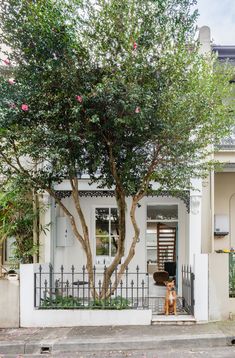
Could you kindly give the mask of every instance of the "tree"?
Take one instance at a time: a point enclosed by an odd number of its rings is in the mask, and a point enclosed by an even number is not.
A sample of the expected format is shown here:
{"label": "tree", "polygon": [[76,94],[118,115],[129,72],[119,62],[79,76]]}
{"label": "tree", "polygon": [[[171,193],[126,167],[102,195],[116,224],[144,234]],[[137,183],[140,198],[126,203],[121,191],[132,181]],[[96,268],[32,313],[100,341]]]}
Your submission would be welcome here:
{"label": "tree", "polygon": [[[93,261],[88,228],[80,203],[78,173],[85,171],[89,173],[92,181],[97,181],[102,186],[114,189],[119,215],[117,252],[112,262],[106,269],[103,284],[102,296],[110,294],[109,279],[124,255],[124,259],[118,270],[117,281],[113,283],[111,291],[115,289],[125,269],[133,257],[139,236],[139,229],[135,214],[139,201],[153,189],[152,183],[157,182],[161,189],[176,191],[189,188],[191,177],[200,177],[206,174],[209,164],[208,160],[209,148],[227,133],[232,120],[229,105],[223,103],[223,98],[228,98],[230,90],[228,80],[231,73],[226,66],[216,66],[214,60],[200,55],[198,44],[194,42],[196,13],[191,13],[192,0],[127,0],[68,1],[40,0],[36,1],[22,0],[8,0],[1,5],[1,19],[2,27],[1,42],[10,46],[12,51],[6,54],[5,65],[14,66],[14,78],[7,81],[2,78],[0,87],[1,95],[1,142],[0,146],[1,170],[5,175],[17,175],[30,180],[35,189],[48,192],[70,220],[72,228],[86,255],[90,285],[93,293]],[[77,217],[72,214],[56,194],[54,184],[62,181],[69,178]],[[123,252],[126,235],[126,199],[129,195],[132,199],[130,215],[134,230],[134,235],[128,252]],[[82,231],[78,231],[77,218],[81,222]]]}

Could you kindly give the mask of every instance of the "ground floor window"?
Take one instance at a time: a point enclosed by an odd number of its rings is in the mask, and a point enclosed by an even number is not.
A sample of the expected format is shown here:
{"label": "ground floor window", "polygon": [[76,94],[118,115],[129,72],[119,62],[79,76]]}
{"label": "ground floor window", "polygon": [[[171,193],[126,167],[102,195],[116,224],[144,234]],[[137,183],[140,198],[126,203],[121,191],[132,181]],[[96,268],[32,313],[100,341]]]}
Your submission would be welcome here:
{"label": "ground floor window", "polygon": [[4,253],[3,258],[4,264],[8,264],[13,260],[14,256],[14,248],[15,238],[13,237],[8,237],[4,243]]}
{"label": "ground floor window", "polygon": [[115,255],[117,251],[117,244],[119,235],[118,224],[118,212],[117,208],[109,207],[100,207],[95,209],[95,222],[96,244],[96,262],[102,264],[108,264],[112,259]]}

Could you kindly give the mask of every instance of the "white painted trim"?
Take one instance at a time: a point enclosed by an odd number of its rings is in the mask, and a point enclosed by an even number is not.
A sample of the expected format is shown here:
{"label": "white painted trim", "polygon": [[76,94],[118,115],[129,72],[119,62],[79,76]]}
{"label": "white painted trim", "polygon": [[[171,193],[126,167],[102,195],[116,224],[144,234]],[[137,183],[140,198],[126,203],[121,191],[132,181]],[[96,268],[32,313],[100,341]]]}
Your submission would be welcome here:
{"label": "white painted trim", "polygon": [[[103,204],[96,204],[91,206],[92,210],[91,211],[92,216],[91,221],[91,238],[93,241],[92,248],[93,252],[93,256],[95,264],[102,269],[104,266],[104,264],[96,264],[98,256],[96,256],[96,225],[95,214],[95,210],[99,208],[104,208],[113,209],[111,208],[118,209],[117,206],[118,205],[107,204],[101,205]],[[109,224],[109,231],[110,229],[110,222]],[[112,258],[110,254],[109,256],[111,258]]]}
{"label": "white painted trim", "polygon": [[[145,253],[146,269],[147,271],[147,249],[148,251],[147,242],[147,223],[156,223],[161,222],[165,223],[170,222],[174,223],[173,222],[177,223],[177,229],[179,233],[179,203],[175,201],[174,197],[173,200],[166,203],[164,203],[164,201],[159,202],[159,200],[152,202],[148,202],[148,196],[147,199],[145,203],[146,204],[145,213],[146,214],[145,223],[146,227],[145,228]],[[154,220],[148,220],[147,217],[147,212],[148,206],[158,206],[169,206],[176,205],[177,207],[177,212],[178,218],[175,220],[162,220],[158,219]],[[167,198],[171,200],[171,198],[169,197],[161,197],[161,199]],[[178,262],[179,261],[177,257],[176,258],[176,266]],[[155,246],[157,252],[157,243]],[[179,237],[177,237],[177,239],[179,242]],[[178,246],[178,242],[176,243]]]}

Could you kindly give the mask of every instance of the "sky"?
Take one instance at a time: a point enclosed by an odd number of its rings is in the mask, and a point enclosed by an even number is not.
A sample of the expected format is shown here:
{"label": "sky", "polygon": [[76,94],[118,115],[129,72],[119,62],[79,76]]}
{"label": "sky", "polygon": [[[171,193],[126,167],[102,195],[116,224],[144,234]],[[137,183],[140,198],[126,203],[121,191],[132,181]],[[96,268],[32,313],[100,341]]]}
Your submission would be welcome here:
{"label": "sky", "polygon": [[211,36],[215,44],[222,45],[235,45],[235,0],[197,0],[198,4],[197,6],[200,15],[198,19],[198,27],[205,25],[209,26],[211,29]]}

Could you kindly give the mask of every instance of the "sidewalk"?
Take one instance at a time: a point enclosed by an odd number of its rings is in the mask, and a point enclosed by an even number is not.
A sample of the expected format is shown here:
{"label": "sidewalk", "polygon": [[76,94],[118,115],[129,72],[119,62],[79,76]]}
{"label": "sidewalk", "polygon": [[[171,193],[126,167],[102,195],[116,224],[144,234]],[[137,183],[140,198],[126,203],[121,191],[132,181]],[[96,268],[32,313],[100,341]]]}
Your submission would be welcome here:
{"label": "sidewalk", "polygon": [[235,344],[235,321],[225,321],[214,323],[179,326],[174,325],[166,326],[162,325],[156,326],[137,326],[107,327],[44,328],[0,329],[0,356],[3,354],[34,354],[58,352],[92,351],[117,350],[131,350],[160,349],[166,344],[177,348],[216,347],[214,346],[222,347]]}

